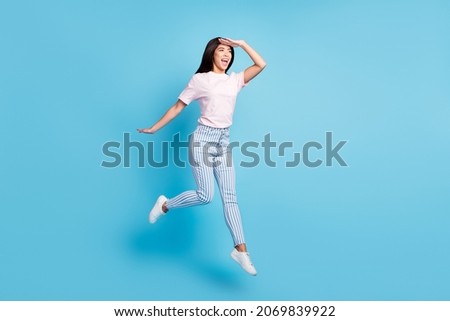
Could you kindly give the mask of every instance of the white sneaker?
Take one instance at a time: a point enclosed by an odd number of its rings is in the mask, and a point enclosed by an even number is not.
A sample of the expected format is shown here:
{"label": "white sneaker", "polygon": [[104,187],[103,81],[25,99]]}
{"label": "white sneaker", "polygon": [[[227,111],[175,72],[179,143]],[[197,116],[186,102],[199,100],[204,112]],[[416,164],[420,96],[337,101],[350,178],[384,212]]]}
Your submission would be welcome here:
{"label": "white sneaker", "polygon": [[256,276],[257,272],[253,264],[252,263],[248,252],[240,252],[235,249],[231,252],[231,257],[248,273],[254,276]]}
{"label": "white sneaker", "polygon": [[164,195],[160,195],[162,196],[159,196],[154,206],[150,212],[149,215],[149,222],[153,224],[154,223],[156,222],[161,215],[165,215],[166,213],[162,210],[162,206],[167,200],[167,199]]}

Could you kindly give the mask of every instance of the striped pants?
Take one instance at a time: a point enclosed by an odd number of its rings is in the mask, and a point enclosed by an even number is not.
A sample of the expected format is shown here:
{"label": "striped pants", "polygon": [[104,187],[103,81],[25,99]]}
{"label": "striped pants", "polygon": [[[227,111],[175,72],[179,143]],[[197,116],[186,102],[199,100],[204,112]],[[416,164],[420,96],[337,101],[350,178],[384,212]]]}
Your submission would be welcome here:
{"label": "striped pants", "polygon": [[199,124],[190,139],[189,152],[189,158],[194,177],[197,185],[197,190],[186,191],[172,198],[167,200],[166,207],[170,209],[208,204],[212,201],[214,190],[214,178],[216,179],[222,199],[224,214],[226,223],[231,233],[235,245],[237,245],[245,243],[240,213],[237,201],[235,186],[235,173],[231,153],[228,149],[229,139],[229,129],[214,128]]}

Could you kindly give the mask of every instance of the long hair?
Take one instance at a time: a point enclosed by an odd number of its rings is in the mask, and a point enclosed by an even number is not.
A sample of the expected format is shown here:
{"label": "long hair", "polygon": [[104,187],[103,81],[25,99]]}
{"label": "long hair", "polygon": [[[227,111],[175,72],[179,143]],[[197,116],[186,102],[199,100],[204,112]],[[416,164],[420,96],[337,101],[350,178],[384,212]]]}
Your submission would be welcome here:
{"label": "long hair", "polygon": [[[208,72],[213,70],[213,61],[214,53],[217,47],[221,44],[218,40],[222,37],[217,37],[212,39],[207,43],[207,44],[204,51],[200,65],[196,73],[203,73]],[[234,59],[234,49],[235,48],[231,47],[231,52],[232,54],[230,62],[225,72],[228,72],[229,69],[233,63]]]}

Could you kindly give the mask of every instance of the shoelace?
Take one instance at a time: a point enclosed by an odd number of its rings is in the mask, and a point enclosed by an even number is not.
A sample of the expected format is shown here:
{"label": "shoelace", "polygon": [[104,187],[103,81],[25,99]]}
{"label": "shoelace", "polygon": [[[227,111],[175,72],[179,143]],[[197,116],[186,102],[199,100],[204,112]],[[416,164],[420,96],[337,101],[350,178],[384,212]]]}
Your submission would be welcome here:
{"label": "shoelace", "polygon": [[254,266],[253,265],[253,264],[250,258],[249,252],[245,252],[246,256],[247,255],[250,265]]}

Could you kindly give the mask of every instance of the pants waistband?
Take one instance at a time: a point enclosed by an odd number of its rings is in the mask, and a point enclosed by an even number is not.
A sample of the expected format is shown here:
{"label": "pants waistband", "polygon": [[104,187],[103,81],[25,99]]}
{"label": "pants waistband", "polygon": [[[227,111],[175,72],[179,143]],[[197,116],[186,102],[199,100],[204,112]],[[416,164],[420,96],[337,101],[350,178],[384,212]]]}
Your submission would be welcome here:
{"label": "pants waistband", "polygon": [[223,128],[219,128],[213,127],[198,123],[197,127],[200,128],[204,127],[203,128],[208,130],[220,132],[225,132],[229,131],[230,127]]}

